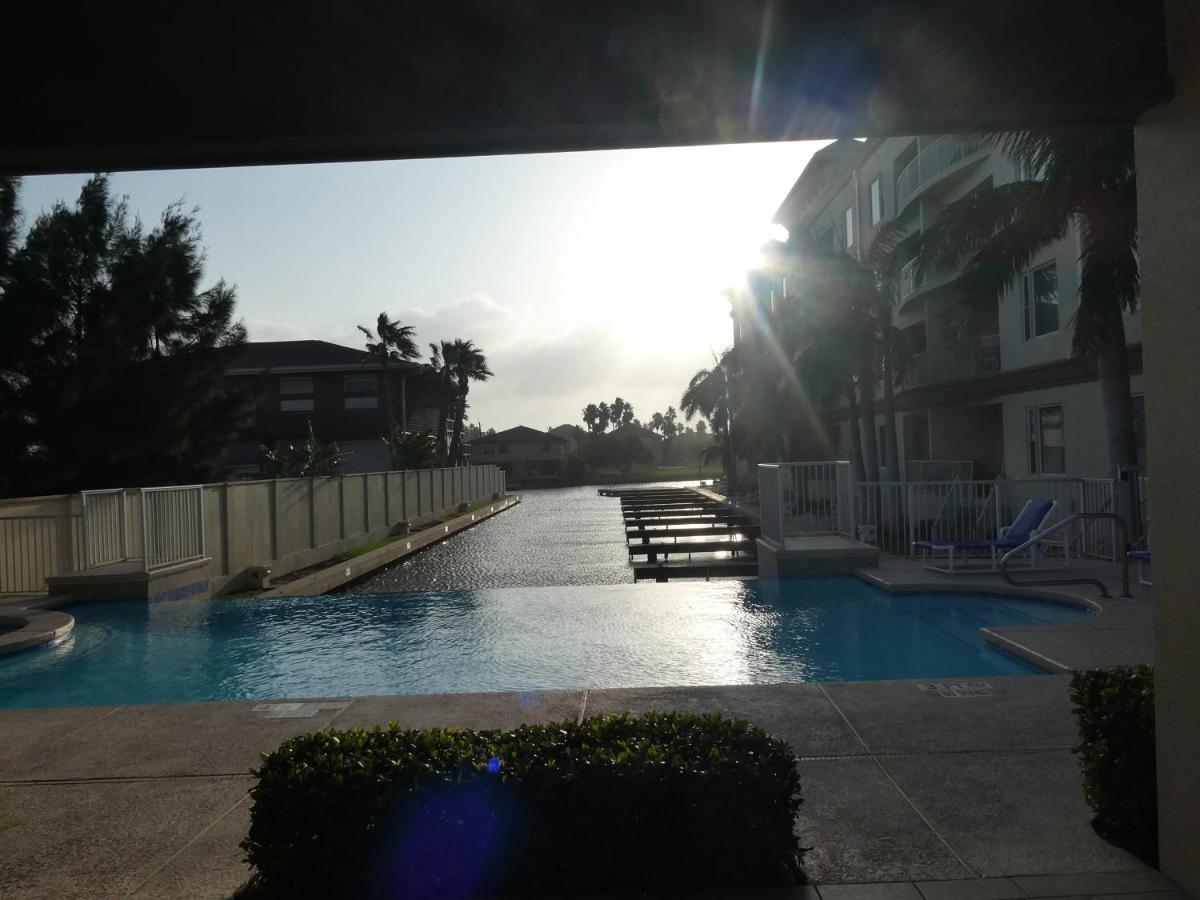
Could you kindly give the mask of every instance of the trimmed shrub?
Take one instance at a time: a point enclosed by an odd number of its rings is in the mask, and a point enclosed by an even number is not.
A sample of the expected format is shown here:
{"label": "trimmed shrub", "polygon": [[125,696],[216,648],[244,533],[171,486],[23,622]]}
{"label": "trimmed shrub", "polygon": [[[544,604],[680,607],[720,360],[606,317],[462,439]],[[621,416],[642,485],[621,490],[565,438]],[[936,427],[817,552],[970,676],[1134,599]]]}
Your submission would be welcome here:
{"label": "trimmed shrub", "polygon": [[385,729],[318,732],[293,738],[265,757],[252,789],[251,830],[242,844],[255,871],[252,887],[261,895],[425,897],[505,893],[670,889],[795,882],[802,877],[794,821],[800,802],[796,758],[786,744],[743,722],[717,716],[651,713],[641,716],[608,716],[555,724],[524,726],[513,731],[405,730],[393,724]]}
{"label": "trimmed shrub", "polygon": [[1093,824],[1100,835],[1157,865],[1157,814],[1154,685],[1153,668],[1143,665],[1076,672],[1072,677],[1071,696],[1080,731],[1080,744],[1075,750],[1081,758],[1086,799],[1096,814]]}

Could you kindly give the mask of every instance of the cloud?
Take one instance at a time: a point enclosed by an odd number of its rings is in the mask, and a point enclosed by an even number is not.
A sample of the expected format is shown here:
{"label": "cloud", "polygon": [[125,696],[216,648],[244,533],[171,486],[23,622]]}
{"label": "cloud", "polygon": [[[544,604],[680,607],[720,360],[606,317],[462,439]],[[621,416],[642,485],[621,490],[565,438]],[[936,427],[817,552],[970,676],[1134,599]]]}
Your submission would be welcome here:
{"label": "cloud", "polygon": [[537,334],[536,322],[532,305],[501,303],[485,292],[476,292],[431,311],[420,307],[405,309],[398,314],[399,321],[415,326],[421,344],[458,338],[471,340],[491,356],[528,340]]}

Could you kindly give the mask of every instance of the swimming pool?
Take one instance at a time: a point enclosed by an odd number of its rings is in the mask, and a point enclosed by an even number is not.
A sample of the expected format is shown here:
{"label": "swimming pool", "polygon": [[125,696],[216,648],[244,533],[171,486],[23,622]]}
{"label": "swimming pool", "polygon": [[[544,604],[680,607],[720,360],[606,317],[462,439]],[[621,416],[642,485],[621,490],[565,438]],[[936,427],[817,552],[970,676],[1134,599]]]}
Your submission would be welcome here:
{"label": "swimming pool", "polygon": [[58,643],[0,658],[0,707],[26,707],[419,693],[984,676],[1033,673],[1034,669],[984,643],[979,628],[1074,621],[1090,615],[1082,608],[986,595],[893,595],[850,577],[762,581],[494,589],[449,592],[156,602],[96,602],[67,608],[78,620],[74,632]]}

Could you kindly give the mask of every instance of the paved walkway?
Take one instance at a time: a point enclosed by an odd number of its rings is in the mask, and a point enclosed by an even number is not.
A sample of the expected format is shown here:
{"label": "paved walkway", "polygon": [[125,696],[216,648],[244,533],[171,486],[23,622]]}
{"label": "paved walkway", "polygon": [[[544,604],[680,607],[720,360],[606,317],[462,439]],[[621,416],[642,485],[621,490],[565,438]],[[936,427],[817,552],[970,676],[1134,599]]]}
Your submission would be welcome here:
{"label": "paved walkway", "polygon": [[804,798],[798,826],[809,852],[805,867],[820,887],[762,895],[833,900],[1100,896],[1177,897],[1168,881],[1092,833],[1071,747],[1075,739],[1065,675],[982,679],[966,689],[938,682],[871,682],[502,694],[376,697],[275,703],[232,702],[0,711],[0,894],[6,898],[225,897],[248,876],[237,845],[248,829],[248,770],[264,752],[291,735],[316,728],[398,722],[407,726],[513,727],[524,721],[560,720],[595,713],[656,709],[713,710],[749,719],[790,742],[799,755]]}

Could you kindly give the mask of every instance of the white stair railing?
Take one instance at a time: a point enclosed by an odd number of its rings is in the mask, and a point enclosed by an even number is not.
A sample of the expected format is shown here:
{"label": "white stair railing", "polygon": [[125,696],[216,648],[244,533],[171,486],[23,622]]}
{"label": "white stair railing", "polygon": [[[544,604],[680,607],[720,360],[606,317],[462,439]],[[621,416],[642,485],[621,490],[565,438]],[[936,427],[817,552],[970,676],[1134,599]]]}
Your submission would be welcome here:
{"label": "white stair railing", "polygon": [[129,521],[126,491],[121,489],[81,491],[81,521],[83,548],[83,568],[87,569],[124,561],[130,559]]}
{"label": "white stair railing", "polygon": [[145,569],[149,571],[205,557],[205,545],[203,503],[203,485],[141,488],[142,540]]}

